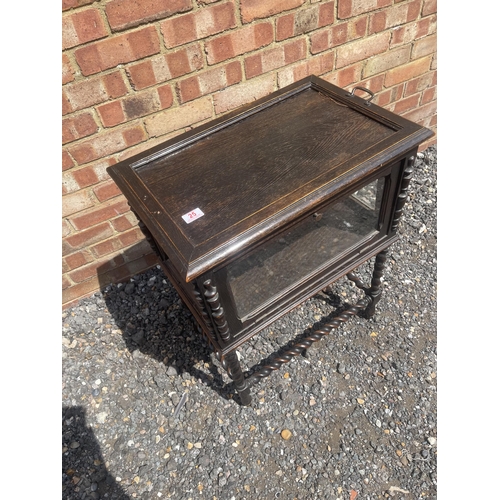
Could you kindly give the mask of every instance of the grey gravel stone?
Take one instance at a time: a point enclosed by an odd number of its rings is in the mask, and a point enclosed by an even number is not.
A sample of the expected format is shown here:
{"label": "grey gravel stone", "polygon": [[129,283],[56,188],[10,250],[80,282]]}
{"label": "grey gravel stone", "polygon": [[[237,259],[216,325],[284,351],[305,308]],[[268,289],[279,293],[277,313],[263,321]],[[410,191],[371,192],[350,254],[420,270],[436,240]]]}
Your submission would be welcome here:
{"label": "grey gravel stone", "polygon": [[[253,405],[240,408],[229,377],[202,338],[189,311],[158,267],[133,277],[128,283],[111,285],[63,312],[63,388],[62,392],[63,500],[82,498],[121,499],[193,498],[228,500],[280,499],[348,499],[353,490],[359,499],[399,498],[436,500],[437,490],[436,388],[437,381],[436,310],[436,200],[437,150],[434,146],[419,154],[400,226],[400,239],[390,248],[383,280],[383,293],[373,320],[355,317],[252,388]],[[355,302],[363,294],[346,279],[340,279],[328,294],[319,294],[275,322],[240,348],[242,366],[247,371],[288,341],[318,325],[342,304]],[[374,259],[356,270],[361,280],[369,284]],[[189,396],[176,419],[173,414],[184,392]],[[281,436],[284,428],[293,433],[287,441]]]}

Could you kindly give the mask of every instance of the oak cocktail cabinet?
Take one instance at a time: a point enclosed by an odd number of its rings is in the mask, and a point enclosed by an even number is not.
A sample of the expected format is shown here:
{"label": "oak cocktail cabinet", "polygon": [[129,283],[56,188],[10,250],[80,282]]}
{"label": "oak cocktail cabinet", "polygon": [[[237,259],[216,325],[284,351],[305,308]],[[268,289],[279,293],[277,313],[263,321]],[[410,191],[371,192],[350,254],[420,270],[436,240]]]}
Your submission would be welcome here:
{"label": "oak cocktail cabinet", "polygon": [[[146,237],[159,257],[162,268],[193,315],[233,382],[243,405],[251,404],[250,387],[287,362],[355,314],[373,315],[381,293],[381,278],[388,248],[397,238],[397,230],[419,145],[432,136],[431,131],[371,103],[372,92],[360,86],[348,92],[316,77],[311,76],[108,168],[108,172],[126,197]],[[238,359],[236,349],[279,317],[345,275],[365,292],[362,299],[325,325],[280,353],[268,364],[246,378]],[[353,273],[353,269],[376,255],[370,286],[364,286]],[[370,94],[369,100],[355,95],[355,91]]]}

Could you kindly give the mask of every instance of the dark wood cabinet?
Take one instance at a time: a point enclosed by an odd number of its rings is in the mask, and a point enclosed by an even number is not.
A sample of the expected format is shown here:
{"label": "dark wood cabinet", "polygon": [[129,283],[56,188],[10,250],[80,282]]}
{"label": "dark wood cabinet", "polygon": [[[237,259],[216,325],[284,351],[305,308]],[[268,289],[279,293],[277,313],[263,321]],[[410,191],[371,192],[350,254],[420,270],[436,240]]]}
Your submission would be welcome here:
{"label": "dark wood cabinet", "polygon": [[[235,354],[238,347],[279,317],[346,274],[365,292],[365,298],[346,312],[330,329],[362,310],[370,318],[380,297],[380,282],[387,249],[395,240],[418,146],[433,135],[431,131],[381,108],[354,94],[312,76],[107,169],[126,197],[140,221],[143,231],[158,255],[163,269],[188,307],[234,382],[243,404],[250,404],[250,386],[299,353],[326,333],[319,332],[282,355],[275,363],[246,379]],[[371,286],[363,286],[352,272],[356,267],[377,255]]]}

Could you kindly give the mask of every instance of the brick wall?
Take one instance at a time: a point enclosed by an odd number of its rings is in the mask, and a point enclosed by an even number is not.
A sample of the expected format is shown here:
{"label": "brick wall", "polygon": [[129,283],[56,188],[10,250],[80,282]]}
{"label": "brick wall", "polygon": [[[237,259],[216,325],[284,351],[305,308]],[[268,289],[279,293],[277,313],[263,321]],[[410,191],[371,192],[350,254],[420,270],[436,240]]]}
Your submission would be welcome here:
{"label": "brick wall", "polygon": [[[156,260],[141,234],[124,198],[106,173],[106,167],[313,73],[347,90],[359,83],[376,93],[374,102],[436,131],[436,0],[141,0],[63,0],[62,72],[63,148],[62,154],[63,182],[62,212],[63,266],[63,307],[72,304],[108,283],[123,280],[154,265]],[[434,136],[422,149],[437,141]]]}

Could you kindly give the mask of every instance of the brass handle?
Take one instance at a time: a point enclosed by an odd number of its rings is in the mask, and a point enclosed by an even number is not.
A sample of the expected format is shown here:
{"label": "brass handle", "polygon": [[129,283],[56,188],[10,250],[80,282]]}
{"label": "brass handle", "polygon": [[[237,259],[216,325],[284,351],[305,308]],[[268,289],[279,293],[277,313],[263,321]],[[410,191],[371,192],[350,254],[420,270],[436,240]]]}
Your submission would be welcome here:
{"label": "brass handle", "polygon": [[313,217],[315,221],[320,221],[322,217],[323,214],[319,213],[315,213],[314,212]]}

